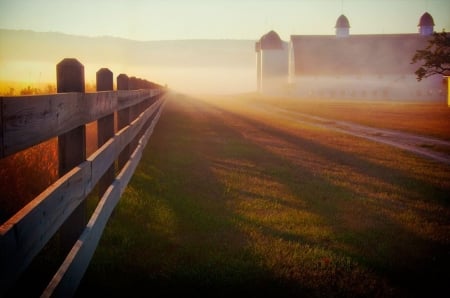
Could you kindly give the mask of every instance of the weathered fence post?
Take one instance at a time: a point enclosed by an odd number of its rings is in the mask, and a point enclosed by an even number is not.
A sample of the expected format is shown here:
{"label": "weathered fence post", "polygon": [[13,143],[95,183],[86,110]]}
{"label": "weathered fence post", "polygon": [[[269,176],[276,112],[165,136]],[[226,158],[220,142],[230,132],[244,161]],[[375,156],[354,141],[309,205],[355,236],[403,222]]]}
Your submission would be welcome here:
{"label": "weathered fence post", "polygon": [[[98,147],[100,147],[104,144],[111,138],[114,136],[114,113],[101,117],[97,122]],[[102,68],[96,72],[96,81],[97,91],[113,91],[113,74],[108,68]],[[113,163],[105,173],[100,180],[98,185],[99,197],[101,197],[109,186],[114,180],[114,165]]]}
{"label": "weathered fence post", "polygon": [[57,93],[74,92],[85,92],[85,86],[84,67],[77,59],[73,58],[64,58],[61,62],[57,64]]}
{"label": "weathered fence post", "polygon": [[138,80],[135,76],[129,78],[129,90],[137,90],[138,88]]}
{"label": "weathered fence post", "polygon": [[129,90],[129,79],[127,75],[125,74],[119,74],[117,78],[117,90]]}
{"label": "weathered fence post", "polygon": [[[74,167],[83,162],[86,158],[86,135],[85,124],[58,136],[59,177],[63,176]],[[84,66],[78,60],[71,58],[66,58],[56,65],[57,75],[57,93],[72,92],[85,92]],[[74,211],[69,217],[67,221],[61,226],[60,233],[60,248],[63,255],[67,254],[82,232],[87,222],[87,204],[84,200]]]}
{"label": "weathered fence post", "polygon": [[107,68],[102,68],[96,72],[96,90],[99,91],[112,91],[113,89],[113,73]]}
{"label": "weathered fence post", "polygon": [[[119,131],[130,123],[130,108],[126,108],[117,112],[117,125]],[[117,90],[130,90],[129,80],[128,76],[125,74],[119,74],[117,78]],[[128,143],[120,154],[118,160],[118,166],[120,170],[123,167],[129,158],[131,154],[130,150],[130,146]]]}

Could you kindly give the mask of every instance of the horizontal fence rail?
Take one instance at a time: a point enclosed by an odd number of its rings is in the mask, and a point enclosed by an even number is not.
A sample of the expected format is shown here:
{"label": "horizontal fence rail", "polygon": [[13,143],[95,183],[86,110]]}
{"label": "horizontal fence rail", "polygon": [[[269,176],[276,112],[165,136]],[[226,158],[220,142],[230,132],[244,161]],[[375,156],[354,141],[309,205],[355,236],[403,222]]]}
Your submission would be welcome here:
{"label": "horizontal fence rail", "polygon": [[[142,152],[158,121],[165,103],[165,89],[154,84],[152,89],[105,91],[93,93],[73,92],[48,95],[13,97],[0,97],[0,159],[55,137],[59,138],[81,128],[94,121],[98,122],[99,147],[93,154],[77,163],[66,171],[51,185],[0,226],[0,296],[4,295],[17,281],[20,276],[49,241],[74,215],[76,210],[85,202],[89,194],[109,175],[108,181],[100,195],[100,199],[89,221],[84,223],[62,264],[42,294],[42,297],[69,297],[74,294],[90,262],[106,224],[135,170],[141,158]],[[107,138],[101,137],[101,127],[106,127],[105,123],[111,126],[112,131]],[[114,117],[118,123],[114,131]]]}
{"label": "horizontal fence rail", "polygon": [[0,158],[2,158],[69,131],[81,125],[89,123],[114,112],[120,110],[136,105],[144,99],[148,97],[153,97],[157,95],[158,90],[134,90],[132,91],[107,91],[95,93],[67,93],[37,96],[7,97],[0,97],[0,102],[1,108],[0,119],[2,124],[0,144]]}

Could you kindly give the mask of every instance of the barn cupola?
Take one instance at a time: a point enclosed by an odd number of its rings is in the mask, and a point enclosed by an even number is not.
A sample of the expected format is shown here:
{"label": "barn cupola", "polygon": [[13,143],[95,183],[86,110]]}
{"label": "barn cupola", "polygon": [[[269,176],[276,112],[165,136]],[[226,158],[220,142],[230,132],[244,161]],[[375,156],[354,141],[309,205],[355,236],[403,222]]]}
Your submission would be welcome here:
{"label": "barn cupola", "polygon": [[259,45],[261,50],[265,50],[270,49],[270,50],[275,49],[283,49],[282,41],[278,34],[274,31],[273,30],[262,36],[259,42]]}
{"label": "barn cupola", "polygon": [[421,17],[418,26],[420,35],[424,36],[428,36],[433,34],[434,30],[434,21],[431,15],[427,12],[425,12]]}
{"label": "barn cupola", "polygon": [[342,14],[337,20],[336,23],[335,27],[336,31],[336,37],[340,37],[338,38],[344,37],[348,37],[349,35],[349,31],[350,27],[349,22],[346,16]]}

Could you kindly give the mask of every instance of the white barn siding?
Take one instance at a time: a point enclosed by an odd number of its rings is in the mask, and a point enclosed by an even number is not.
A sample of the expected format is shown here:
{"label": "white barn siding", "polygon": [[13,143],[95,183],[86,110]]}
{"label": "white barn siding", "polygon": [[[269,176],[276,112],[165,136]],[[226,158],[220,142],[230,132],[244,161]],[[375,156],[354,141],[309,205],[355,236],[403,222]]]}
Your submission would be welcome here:
{"label": "white barn siding", "polygon": [[279,92],[286,88],[288,81],[288,62],[289,64],[288,44],[284,41],[282,49],[267,49],[261,50],[261,92],[267,94],[271,94],[275,92]]}

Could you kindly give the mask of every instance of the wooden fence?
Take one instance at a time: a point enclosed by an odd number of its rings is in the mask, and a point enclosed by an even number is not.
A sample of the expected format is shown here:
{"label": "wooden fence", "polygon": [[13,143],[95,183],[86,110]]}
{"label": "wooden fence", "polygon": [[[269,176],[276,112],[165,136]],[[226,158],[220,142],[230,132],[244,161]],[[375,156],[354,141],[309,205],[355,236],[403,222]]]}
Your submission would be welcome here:
{"label": "wooden fence", "polygon": [[[67,246],[65,259],[42,294],[42,297],[69,297],[74,294],[88,266],[106,224],[114,208],[132,176],[141,156],[143,150],[161,114],[164,104],[165,89],[160,85],[137,78],[129,78],[123,74],[117,76],[117,91],[102,91],[113,89],[112,72],[107,69],[101,69],[97,73],[97,93],[84,93],[84,68],[76,59],[64,59],[57,67],[57,86],[59,94],[15,97],[0,97],[0,159],[58,136],[59,179],[40,194],[4,223],[0,227],[0,298],[13,287],[21,275],[56,232],[60,233],[61,245]],[[86,157],[86,125],[97,120],[98,148],[91,156]],[[86,198],[97,186],[99,190],[99,201],[88,222],[87,220]]]}

